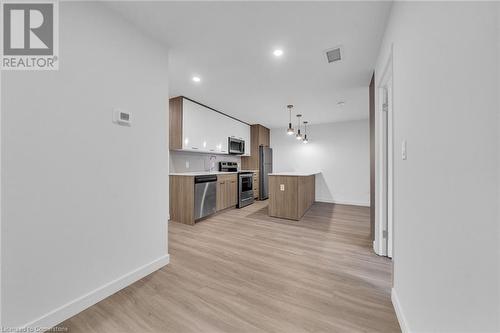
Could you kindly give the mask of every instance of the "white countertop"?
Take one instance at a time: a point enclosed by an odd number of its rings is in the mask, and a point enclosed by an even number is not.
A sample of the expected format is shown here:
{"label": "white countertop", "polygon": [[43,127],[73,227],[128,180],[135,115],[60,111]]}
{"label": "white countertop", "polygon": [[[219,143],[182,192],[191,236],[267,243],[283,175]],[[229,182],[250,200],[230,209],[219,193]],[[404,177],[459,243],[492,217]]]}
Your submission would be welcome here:
{"label": "white countertop", "polygon": [[241,170],[237,172],[230,172],[210,171],[203,171],[189,172],[171,173],[168,175],[175,176],[191,176],[210,175],[215,175],[234,174],[238,174],[238,172],[256,172],[259,170]]}
{"label": "white countertop", "polygon": [[291,172],[279,172],[267,174],[270,176],[310,176],[315,175],[321,173],[319,172],[300,172],[295,171]]}

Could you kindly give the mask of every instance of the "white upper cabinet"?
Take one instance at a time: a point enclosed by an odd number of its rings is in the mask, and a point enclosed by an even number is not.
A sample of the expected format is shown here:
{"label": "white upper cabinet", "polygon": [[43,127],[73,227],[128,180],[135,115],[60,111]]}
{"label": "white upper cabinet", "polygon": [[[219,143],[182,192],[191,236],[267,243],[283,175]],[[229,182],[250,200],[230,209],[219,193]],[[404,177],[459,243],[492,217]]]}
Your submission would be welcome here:
{"label": "white upper cabinet", "polygon": [[250,156],[251,140],[250,130],[250,126],[246,124],[242,124],[244,125],[242,128],[242,136],[245,142],[245,151],[244,156]]}
{"label": "white upper cabinet", "polygon": [[250,126],[244,123],[238,121],[234,126],[232,130],[232,136],[237,138],[238,139],[245,141],[245,151],[244,155],[250,156]]}
{"label": "white upper cabinet", "polygon": [[212,141],[214,142],[215,152],[223,154],[228,154],[228,137],[225,129],[227,125],[225,121],[228,117],[224,115],[217,112],[211,110],[207,110],[207,113],[211,113],[213,117],[213,124],[210,130],[212,137]]}
{"label": "white upper cabinet", "polygon": [[228,154],[228,137],[234,137],[245,141],[245,155],[250,156],[250,126],[244,123],[186,99],[182,97],[182,150],[196,151],[209,153]]}
{"label": "white upper cabinet", "polygon": [[204,123],[204,119],[206,115],[203,109],[197,104],[183,98],[183,112],[182,131],[183,137],[182,144],[183,150],[203,151],[206,146],[207,142],[207,138],[203,130]]}

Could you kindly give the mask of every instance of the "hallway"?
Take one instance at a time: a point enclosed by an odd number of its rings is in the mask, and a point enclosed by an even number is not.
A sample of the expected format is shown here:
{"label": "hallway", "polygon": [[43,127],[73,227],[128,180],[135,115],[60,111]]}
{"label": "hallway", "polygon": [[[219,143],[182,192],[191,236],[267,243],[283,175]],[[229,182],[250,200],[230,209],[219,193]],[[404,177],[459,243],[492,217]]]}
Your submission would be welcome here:
{"label": "hallway", "polygon": [[267,202],[257,202],[245,208],[228,210],[199,223],[194,227],[177,223],[170,223],[169,230],[170,264],[63,323],[72,332],[227,332],[399,332],[399,327],[390,299],[391,263],[387,258],[375,256],[370,248],[369,229],[369,208],[321,203],[315,203],[300,222],[267,217]]}

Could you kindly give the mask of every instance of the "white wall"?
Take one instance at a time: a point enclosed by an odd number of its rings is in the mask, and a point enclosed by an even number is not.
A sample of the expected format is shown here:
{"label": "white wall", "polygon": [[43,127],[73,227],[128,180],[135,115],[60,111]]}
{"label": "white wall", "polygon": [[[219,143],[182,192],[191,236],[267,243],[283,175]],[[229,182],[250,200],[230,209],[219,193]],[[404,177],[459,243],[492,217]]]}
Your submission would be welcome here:
{"label": "white wall", "polygon": [[219,161],[225,161],[236,162],[240,168],[241,164],[241,157],[236,155],[210,154],[182,151],[170,151],[169,162],[169,168],[170,172],[186,172],[207,171],[211,169],[218,171],[219,169]]}
{"label": "white wall", "polygon": [[[277,128],[271,129],[271,146],[273,150],[273,171],[277,172],[288,171],[321,171],[320,175],[316,176],[316,201],[369,206],[369,193],[370,189],[369,178],[369,123],[366,119],[357,121],[341,122],[308,126],[308,136],[310,140],[308,144],[301,143],[286,134],[286,128]],[[366,106],[368,110],[368,100]]]}
{"label": "white wall", "polygon": [[[376,69],[377,84],[392,44],[394,45],[394,101],[395,171],[394,280],[393,298],[403,329],[413,332],[479,332],[500,331],[499,317],[499,263],[498,249],[499,221],[498,202],[499,173],[498,68],[499,64],[497,3],[445,2],[395,2]],[[408,143],[408,160],[401,160],[400,144],[405,138]]]}
{"label": "white wall", "polygon": [[[498,191],[497,189],[498,197],[498,204],[497,202],[499,226],[500,224],[500,112],[497,112],[498,124],[499,131],[497,133],[498,146],[497,149],[498,153],[497,157],[498,183]],[[497,54],[500,55],[500,3],[498,3],[497,6]],[[500,65],[496,67],[498,72],[497,79],[497,90],[498,104],[500,108]],[[498,246],[498,258],[500,258],[500,231],[499,229],[497,242]],[[498,280],[498,298],[500,301],[500,278]],[[500,277],[500,264],[497,266],[498,272],[498,277]],[[497,315],[500,319],[500,304],[498,307],[498,313]],[[500,323],[497,325],[500,326]]]}
{"label": "white wall", "polygon": [[[141,34],[101,4],[60,2],[60,70],[48,72],[4,72],[2,80],[1,232],[1,311],[2,327],[53,325],[147,273],[167,264],[168,162],[167,124],[168,118],[167,51]],[[130,128],[112,124],[112,110],[116,106],[132,112],[133,124]]]}

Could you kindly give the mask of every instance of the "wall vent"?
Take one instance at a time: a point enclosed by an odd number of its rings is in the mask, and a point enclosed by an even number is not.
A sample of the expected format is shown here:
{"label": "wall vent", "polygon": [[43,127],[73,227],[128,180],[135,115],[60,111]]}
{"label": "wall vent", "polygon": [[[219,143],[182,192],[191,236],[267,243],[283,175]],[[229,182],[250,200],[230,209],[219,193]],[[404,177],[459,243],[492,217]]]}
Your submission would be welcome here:
{"label": "wall vent", "polygon": [[336,62],[341,60],[341,48],[339,47],[332,49],[326,51],[326,56],[329,64],[330,63]]}

